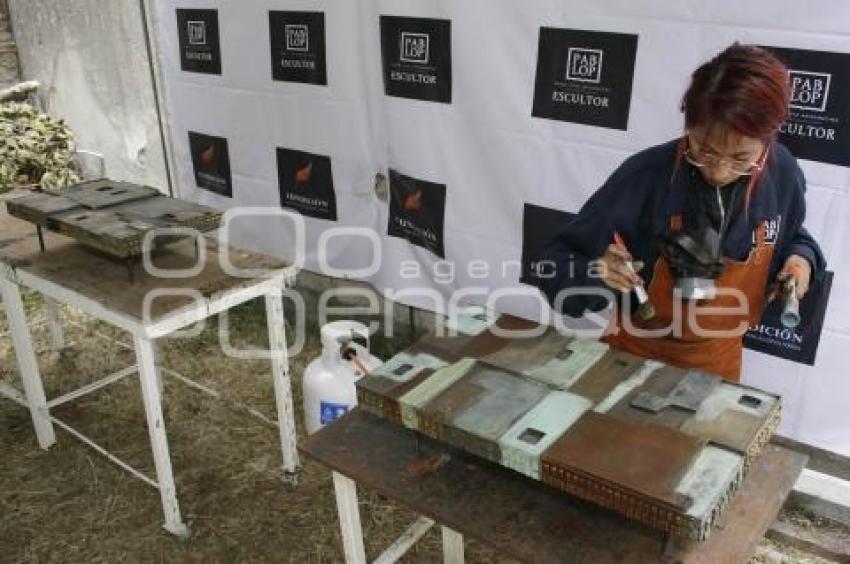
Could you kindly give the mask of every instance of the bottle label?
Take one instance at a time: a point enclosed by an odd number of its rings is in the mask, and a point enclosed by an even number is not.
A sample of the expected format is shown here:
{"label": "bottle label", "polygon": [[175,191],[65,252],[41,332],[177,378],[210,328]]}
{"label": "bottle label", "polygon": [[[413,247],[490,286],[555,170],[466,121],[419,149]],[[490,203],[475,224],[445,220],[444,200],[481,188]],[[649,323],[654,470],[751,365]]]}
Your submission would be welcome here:
{"label": "bottle label", "polygon": [[349,411],[349,405],[321,401],[320,404],[320,422],[322,426],[333,422]]}

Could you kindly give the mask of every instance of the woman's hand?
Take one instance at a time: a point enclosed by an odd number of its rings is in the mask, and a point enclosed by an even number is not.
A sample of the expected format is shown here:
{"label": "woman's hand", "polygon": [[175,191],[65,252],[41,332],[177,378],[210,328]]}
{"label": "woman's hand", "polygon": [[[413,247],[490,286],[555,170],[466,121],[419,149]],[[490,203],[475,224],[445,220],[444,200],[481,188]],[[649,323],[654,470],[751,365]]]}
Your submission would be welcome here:
{"label": "woman's hand", "polygon": [[792,254],[787,259],[782,269],[777,275],[777,281],[780,286],[784,283],[791,277],[795,278],[796,290],[796,296],[798,300],[803,298],[809,288],[811,273],[811,266],[808,260],[800,255]]}
{"label": "woman's hand", "polygon": [[602,266],[602,279],[605,284],[612,289],[624,292],[630,292],[634,286],[644,284],[643,280],[636,272],[641,270],[644,266],[642,262],[637,261],[632,264],[633,268],[630,268],[627,263],[632,261],[632,257],[629,252],[622,247],[615,244],[610,244],[604,253],[599,259]]}

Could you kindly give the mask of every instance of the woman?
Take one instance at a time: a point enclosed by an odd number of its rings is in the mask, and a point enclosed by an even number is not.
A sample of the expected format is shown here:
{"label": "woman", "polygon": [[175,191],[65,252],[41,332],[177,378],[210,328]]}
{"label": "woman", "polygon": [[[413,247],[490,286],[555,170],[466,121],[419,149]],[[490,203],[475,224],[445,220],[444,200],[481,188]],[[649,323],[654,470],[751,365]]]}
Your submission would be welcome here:
{"label": "woman", "polygon": [[[551,276],[541,278],[540,287],[556,309],[573,316],[606,308],[609,300],[598,292],[602,286],[631,298],[619,300],[607,342],[632,353],[686,368],[698,368],[737,382],[741,374],[742,336],[747,327],[757,322],[776,282],[795,281],[797,297],[802,299],[815,275],[825,269],[824,258],[816,242],[803,227],[805,215],[805,179],[794,157],[774,138],[788,114],[790,90],[787,68],[768,50],[736,43],[696,70],[682,102],[685,130],[681,138],[643,151],[625,160],[539,257],[556,265]],[[652,307],[636,316],[635,287],[644,285]]]}

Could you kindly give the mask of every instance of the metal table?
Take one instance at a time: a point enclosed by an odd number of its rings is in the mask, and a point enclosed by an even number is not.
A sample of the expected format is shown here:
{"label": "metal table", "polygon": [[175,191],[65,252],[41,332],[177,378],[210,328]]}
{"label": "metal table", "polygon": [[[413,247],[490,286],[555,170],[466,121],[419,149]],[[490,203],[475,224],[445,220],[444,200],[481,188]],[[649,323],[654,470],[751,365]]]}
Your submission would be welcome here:
{"label": "metal table", "polygon": [[472,537],[522,561],[537,563],[562,562],[614,563],[681,562],[746,562],[780,509],[805,464],[807,456],[769,444],[744,481],[740,492],[725,510],[718,527],[706,542],[696,543],[667,538],[664,534],[563,494],[515,472],[437,443],[358,409],[299,443],[300,451],[331,468],[333,475],[346,561],[353,564],[366,562],[357,503],[356,483],[370,489],[423,516],[375,562],[393,562],[435,523],[442,524],[445,562],[463,562],[463,536]]}
{"label": "metal table", "polygon": [[[188,535],[188,528],[182,520],[175,487],[161,402],[162,373],[172,373],[157,363],[156,340],[259,296],[265,300],[270,346],[265,357],[270,359],[275,392],[284,477],[294,481],[298,458],[288,364],[282,293],[294,281],[295,269],[276,259],[227,247],[220,248],[212,238],[189,239],[165,248],[154,261],[159,269],[171,269],[181,277],[167,278],[144,271],[132,284],[128,283],[124,265],[59,235],[48,233],[47,251],[39,253],[39,243],[33,229],[21,230],[21,222],[0,212],[0,233],[5,234],[0,247],[0,286],[24,391],[0,382],[0,395],[29,408],[40,448],[47,449],[56,441],[53,425],[60,426],[160,492],[166,530],[180,536]],[[47,302],[63,303],[130,333],[138,363],[52,399],[46,397],[20,293],[21,286],[42,294]],[[156,472],[155,480],[143,474],[50,413],[53,408],[138,372]],[[61,344],[61,330],[56,308],[48,308],[53,341]],[[205,259],[196,261],[196,248]]]}

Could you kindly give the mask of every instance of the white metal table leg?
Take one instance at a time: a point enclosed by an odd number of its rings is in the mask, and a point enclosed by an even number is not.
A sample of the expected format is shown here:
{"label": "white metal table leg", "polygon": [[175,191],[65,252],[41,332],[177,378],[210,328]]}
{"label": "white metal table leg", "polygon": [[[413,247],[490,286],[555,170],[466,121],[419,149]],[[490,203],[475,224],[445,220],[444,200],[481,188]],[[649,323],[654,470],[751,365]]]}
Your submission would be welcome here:
{"label": "white metal table leg", "polygon": [[344,551],[346,564],[366,564],[366,559],[355,482],[347,477],[334,471],[332,472]]}
{"label": "white metal table leg", "polygon": [[157,370],[155,362],[155,352],[153,342],[146,338],[133,335],[143,400],[151,443],[165,521],[164,528],[175,535],[186,537],[190,534],[188,528],[182,521],[178,504],[165,427],[160,394],[157,381]]}
{"label": "white metal table leg", "polygon": [[150,342],[153,349],[157,385],[161,398],[164,391],[164,383],[161,359],[161,348],[159,342],[155,340],[151,340]]}
{"label": "white metal table leg", "polygon": [[463,536],[450,528],[442,526],[442,539],[444,559],[444,563],[449,564],[464,564],[464,543]]}
{"label": "white metal table leg", "polygon": [[435,522],[431,519],[420,516],[417,520],[377,558],[371,564],[392,564],[396,562],[405,554],[434,526]]}
{"label": "white metal table leg", "polygon": [[283,460],[284,479],[295,482],[295,473],[299,464],[299,459],[296,444],[296,432],[290,379],[284,316],[282,298],[279,290],[267,293],[265,297],[267,321],[269,336],[269,347],[276,402],[279,430]]}
{"label": "white metal table leg", "polygon": [[57,302],[51,298],[44,296],[44,304],[47,320],[50,342],[50,349],[54,351],[58,351],[65,348],[64,332],[62,326],[62,322],[61,313]]}
{"label": "white metal table leg", "polygon": [[42,449],[46,449],[56,442],[53,426],[50,420],[43,386],[20,292],[18,285],[7,279],[0,276],[0,290],[4,304],[24,391],[33,422],[38,443]]}

